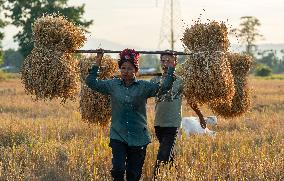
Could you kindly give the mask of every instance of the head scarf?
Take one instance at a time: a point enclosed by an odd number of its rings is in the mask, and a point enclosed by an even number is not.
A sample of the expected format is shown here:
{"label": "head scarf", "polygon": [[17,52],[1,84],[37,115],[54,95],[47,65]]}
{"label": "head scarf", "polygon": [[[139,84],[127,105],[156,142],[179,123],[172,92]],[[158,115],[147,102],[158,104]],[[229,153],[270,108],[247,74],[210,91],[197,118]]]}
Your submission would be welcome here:
{"label": "head scarf", "polygon": [[125,49],[120,53],[119,52],[120,59],[118,63],[120,69],[123,63],[128,61],[129,62],[133,64],[136,70],[140,69],[139,68],[139,64],[138,59],[139,61],[140,54],[133,49],[127,49],[129,48]]}

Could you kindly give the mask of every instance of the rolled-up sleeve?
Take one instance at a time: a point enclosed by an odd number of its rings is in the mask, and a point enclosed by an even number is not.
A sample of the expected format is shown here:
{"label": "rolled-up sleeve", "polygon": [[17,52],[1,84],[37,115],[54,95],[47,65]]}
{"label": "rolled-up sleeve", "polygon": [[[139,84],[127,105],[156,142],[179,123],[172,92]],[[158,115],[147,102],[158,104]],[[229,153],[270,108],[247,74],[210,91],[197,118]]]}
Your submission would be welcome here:
{"label": "rolled-up sleeve", "polygon": [[110,94],[111,90],[110,80],[98,80],[97,77],[98,72],[99,68],[99,67],[94,65],[89,71],[89,73],[87,77],[86,78],[85,82],[87,86],[93,90],[94,90],[103,94],[107,94],[106,95]]}

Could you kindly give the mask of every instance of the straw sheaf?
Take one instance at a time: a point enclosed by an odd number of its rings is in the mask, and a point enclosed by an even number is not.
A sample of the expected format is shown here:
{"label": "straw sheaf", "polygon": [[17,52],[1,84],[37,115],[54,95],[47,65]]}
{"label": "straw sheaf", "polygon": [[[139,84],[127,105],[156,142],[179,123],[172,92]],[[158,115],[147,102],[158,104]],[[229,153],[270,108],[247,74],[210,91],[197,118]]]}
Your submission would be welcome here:
{"label": "straw sheaf", "polygon": [[71,54],[65,53],[55,50],[47,49],[44,47],[37,47],[32,50],[31,55],[28,55],[23,64],[21,70],[21,78],[24,85],[27,93],[34,95],[36,100],[41,99],[46,100],[50,100],[56,98],[61,98],[64,103],[68,99],[74,99],[78,91],[79,85],[79,75],[77,71],[77,62]]}
{"label": "straw sheaf", "polygon": [[186,28],[186,29],[183,35],[182,41],[185,46],[191,51],[195,52],[212,51],[220,51],[224,52],[228,51],[229,44],[227,27],[226,26],[223,22],[219,23],[215,21],[213,21],[209,23],[203,23],[197,22],[189,28],[190,27]]}
{"label": "straw sheaf", "polygon": [[54,14],[52,15],[46,15],[37,19],[33,25],[33,32],[34,48],[29,56],[28,55],[24,62],[21,70],[23,83],[27,92],[35,96],[36,99],[47,99],[62,98],[63,103],[68,99],[74,99],[79,89],[79,72],[77,71],[78,63],[71,53],[72,51],[81,47],[86,39],[83,31],[72,23],[68,21],[62,16]]}
{"label": "straw sheaf", "polygon": [[[109,122],[111,117],[111,112],[110,97],[97,92],[88,88],[83,82],[82,80],[80,98],[80,108],[82,120],[86,121],[90,123],[94,123],[99,124],[103,126],[108,125]],[[102,60],[102,62],[99,73],[98,78],[103,80],[106,79],[112,79],[114,75],[118,72],[118,68],[117,61],[113,59],[109,56],[104,56]],[[84,58],[80,61],[80,65],[81,79],[84,80],[88,74],[89,69],[92,67],[94,60],[95,62],[95,57],[93,56],[88,58]]]}
{"label": "straw sheaf", "polygon": [[236,92],[232,100],[231,104],[222,103],[218,104],[214,104],[210,103],[209,106],[215,114],[222,116],[226,118],[230,118],[240,116],[245,113],[250,109],[251,102],[250,95],[251,90],[248,88],[247,81],[248,73],[252,65],[253,61],[252,57],[247,55],[244,55],[236,53],[227,53],[228,57],[228,59],[230,62],[232,71],[234,78]]}
{"label": "straw sheaf", "polygon": [[182,77],[184,84],[183,93],[185,97],[189,103],[194,103],[203,104],[214,101],[215,102],[230,102],[232,99],[235,93],[233,76],[232,75],[228,61],[225,54],[216,52],[213,54],[203,53],[197,54],[187,60],[181,67],[178,74]]}
{"label": "straw sheaf", "polygon": [[66,51],[73,51],[81,47],[86,40],[86,38],[83,30],[77,27],[71,22],[65,19],[65,17],[59,15],[53,14],[54,15],[49,15],[43,16],[37,19],[33,25],[32,29],[35,46],[35,47],[39,46],[52,47],[56,48],[57,50]]}

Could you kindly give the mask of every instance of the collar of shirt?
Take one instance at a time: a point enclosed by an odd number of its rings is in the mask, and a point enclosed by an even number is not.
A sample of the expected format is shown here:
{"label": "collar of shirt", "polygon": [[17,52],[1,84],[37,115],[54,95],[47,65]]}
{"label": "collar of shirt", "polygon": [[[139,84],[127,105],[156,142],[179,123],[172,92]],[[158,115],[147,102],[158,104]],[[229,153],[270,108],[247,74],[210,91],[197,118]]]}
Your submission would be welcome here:
{"label": "collar of shirt", "polygon": [[[138,80],[135,78],[133,82],[130,86],[135,85],[133,84],[138,84]],[[123,79],[120,79],[120,85],[126,86],[125,83]]]}
{"label": "collar of shirt", "polygon": [[[167,74],[168,73],[163,73],[162,76],[162,78],[166,78]],[[177,78],[175,74],[173,74],[174,81],[175,79],[176,81],[176,77]]]}

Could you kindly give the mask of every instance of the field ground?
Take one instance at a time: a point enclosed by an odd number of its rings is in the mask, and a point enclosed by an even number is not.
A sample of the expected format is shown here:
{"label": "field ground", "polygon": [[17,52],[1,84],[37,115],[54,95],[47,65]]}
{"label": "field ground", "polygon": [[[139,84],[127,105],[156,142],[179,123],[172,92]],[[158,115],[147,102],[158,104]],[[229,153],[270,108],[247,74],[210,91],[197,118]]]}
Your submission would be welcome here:
{"label": "field ground", "polygon": [[[24,91],[18,78],[0,82],[0,180],[111,180],[109,171],[111,167],[111,151],[108,145],[108,128],[91,125],[81,121],[78,101],[62,104],[58,101],[44,102],[34,102]],[[218,126],[209,128],[218,132],[215,138],[204,136],[193,136],[189,138],[183,135],[178,139],[176,147],[176,167],[170,170],[163,168],[159,180],[173,181],[178,180],[276,180],[284,180],[284,80],[267,80],[250,78],[250,84],[254,90],[252,96],[253,107],[251,111],[242,117],[231,119],[218,118]],[[149,127],[153,137],[153,142],[147,147],[147,154],[143,170],[142,180],[150,180],[153,171],[153,167],[158,146],[157,141],[153,135],[153,99],[148,106]],[[183,116],[193,115],[192,111],[184,103],[183,110]],[[213,115],[206,107],[201,108],[206,115]]]}

